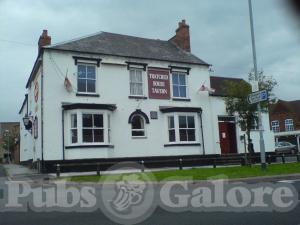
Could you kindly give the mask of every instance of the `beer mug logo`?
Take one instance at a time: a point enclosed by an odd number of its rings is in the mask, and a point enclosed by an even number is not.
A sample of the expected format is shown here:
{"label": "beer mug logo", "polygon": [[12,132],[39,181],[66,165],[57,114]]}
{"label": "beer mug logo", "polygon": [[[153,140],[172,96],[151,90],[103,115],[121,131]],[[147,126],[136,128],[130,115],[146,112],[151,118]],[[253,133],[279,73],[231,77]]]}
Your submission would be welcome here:
{"label": "beer mug logo", "polygon": [[[147,219],[154,211],[156,207],[154,199],[155,197],[155,192],[153,184],[155,180],[154,176],[150,173],[135,172],[137,171],[141,171],[141,165],[131,162],[126,163],[119,163],[110,168],[108,171],[113,171],[115,178],[113,182],[108,175],[107,179],[102,180],[102,188],[100,193],[101,204],[100,206],[103,213],[111,220],[120,224],[126,225],[127,224],[134,224],[139,223]],[[119,171],[123,171],[125,170],[129,172],[117,175]]]}
{"label": "beer mug logo", "polygon": [[135,174],[131,175],[124,175],[121,180],[116,183],[117,194],[115,199],[114,199],[112,203],[112,207],[116,210],[120,212],[125,212],[126,210],[130,210],[130,209],[133,205],[137,205],[142,202],[143,198],[143,193],[146,187],[146,183],[140,180],[139,181],[139,176]]}

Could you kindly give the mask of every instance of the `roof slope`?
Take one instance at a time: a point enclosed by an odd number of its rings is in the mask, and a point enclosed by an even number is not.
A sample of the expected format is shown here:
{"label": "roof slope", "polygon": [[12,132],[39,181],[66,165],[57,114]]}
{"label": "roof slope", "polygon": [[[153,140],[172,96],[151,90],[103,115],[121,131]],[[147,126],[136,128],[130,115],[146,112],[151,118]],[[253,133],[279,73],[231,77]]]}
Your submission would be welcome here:
{"label": "roof slope", "polygon": [[274,104],[270,105],[270,112],[273,114],[278,113],[282,113],[282,112],[286,113],[290,112],[291,113],[295,113],[300,116],[300,100],[289,101],[279,100]]}
{"label": "roof slope", "polygon": [[48,46],[46,48],[70,51],[83,52],[101,54],[119,56],[138,58],[147,59],[151,59],[167,61],[174,62],[180,62],[194,64],[208,65],[207,63],[190,53],[184,51],[177,47],[169,41],[156,40],[117,34],[105,32],[100,33],[92,36],[86,37],[79,39],[60,44]]}
{"label": "roof slope", "polygon": [[211,88],[215,89],[215,92],[210,94],[212,96],[217,96],[226,97],[226,94],[224,88],[227,81],[239,83],[240,82],[247,82],[240,78],[237,78],[223,77],[215,76],[210,76],[210,80]]}

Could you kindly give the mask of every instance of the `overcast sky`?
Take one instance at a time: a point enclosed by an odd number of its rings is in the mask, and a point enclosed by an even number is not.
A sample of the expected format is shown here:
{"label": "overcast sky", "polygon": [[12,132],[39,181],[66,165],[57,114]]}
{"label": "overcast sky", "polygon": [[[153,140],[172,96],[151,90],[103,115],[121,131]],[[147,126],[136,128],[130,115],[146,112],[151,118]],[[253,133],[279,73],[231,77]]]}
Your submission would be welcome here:
{"label": "overcast sky", "polygon": [[[98,32],[103,31],[167,40],[174,35],[178,22],[184,18],[190,26],[192,52],[200,58],[213,65],[214,74],[220,76],[241,77],[247,79],[247,74],[252,68],[252,58],[248,8],[248,0],[110,0],[91,0],[87,1],[73,0],[0,0],[0,121],[18,121],[18,111],[21,106],[26,91],[25,86],[37,55],[37,41],[43,29],[47,29],[52,38],[52,44]],[[292,13],[283,4],[284,0],[253,0],[258,63],[258,67],[264,70],[266,75],[273,75],[279,84],[275,91],[276,96],[285,100],[300,99],[299,93],[300,77],[300,34]]]}

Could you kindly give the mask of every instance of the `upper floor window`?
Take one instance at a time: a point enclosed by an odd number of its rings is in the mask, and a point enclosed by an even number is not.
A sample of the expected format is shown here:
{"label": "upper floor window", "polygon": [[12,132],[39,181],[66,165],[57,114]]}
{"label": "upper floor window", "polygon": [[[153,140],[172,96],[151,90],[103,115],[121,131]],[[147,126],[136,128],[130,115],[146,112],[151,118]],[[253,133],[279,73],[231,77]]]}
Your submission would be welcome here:
{"label": "upper floor window", "polygon": [[172,75],[172,87],[173,97],[176,98],[187,98],[187,77],[186,73],[178,72],[173,72]]}
{"label": "upper floor window", "polygon": [[293,119],[286,119],[285,122],[285,131],[294,131]]}
{"label": "upper floor window", "polygon": [[144,94],[144,89],[143,74],[143,70],[141,69],[131,68],[130,71],[130,95],[135,96],[143,96]]}
{"label": "upper floor window", "polygon": [[77,90],[78,92],[87,93],[95,93],[96,91],[96,66],[94,65],[92,65],[78,64],[78,69],[77,86]]}
{"label": "upper floor window", "polygon": [[132,137],[145,137],[145,123],[143,117],[139,115],[135,115],[132,119],[131,123]]}
{"label": "upper floor window", "polygon": [[277,120],[271,122],[272,131],[275,132],[279,132],[280,130],[279,125],[279,121]]}

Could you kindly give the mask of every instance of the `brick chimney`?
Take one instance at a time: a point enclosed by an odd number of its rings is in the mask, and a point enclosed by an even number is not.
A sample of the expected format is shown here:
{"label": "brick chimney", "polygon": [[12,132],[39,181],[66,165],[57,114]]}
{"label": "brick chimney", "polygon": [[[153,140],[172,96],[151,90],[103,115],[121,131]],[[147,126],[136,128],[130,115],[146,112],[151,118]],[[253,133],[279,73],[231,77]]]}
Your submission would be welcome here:
{"label": "brick chimney", "polygon": [[182,20],[182,21],[178,23],[178,27],[176,30],[176,35],[169,40],[183,50],[191,53],[190,42],[189,25],[187,25],[185,20]]}
{"label": "brick chimney", "polygon": [[39,39],[38,43],[38,47],[39,53],[42,47],[47,45],[51,45],[51,36],[48,36],[48,32],[47,30],[43,30],[43,31]]}

